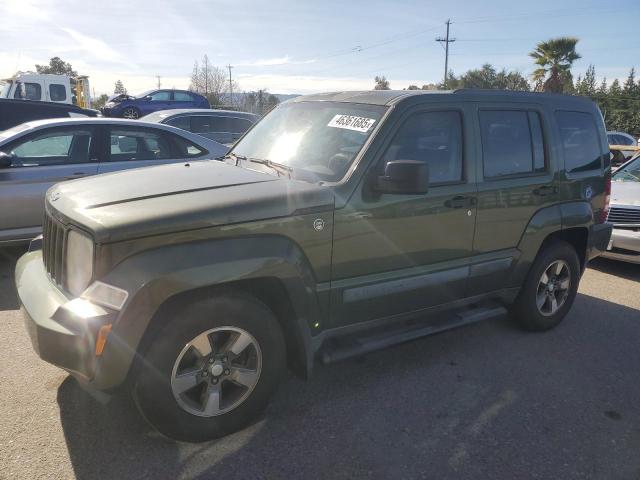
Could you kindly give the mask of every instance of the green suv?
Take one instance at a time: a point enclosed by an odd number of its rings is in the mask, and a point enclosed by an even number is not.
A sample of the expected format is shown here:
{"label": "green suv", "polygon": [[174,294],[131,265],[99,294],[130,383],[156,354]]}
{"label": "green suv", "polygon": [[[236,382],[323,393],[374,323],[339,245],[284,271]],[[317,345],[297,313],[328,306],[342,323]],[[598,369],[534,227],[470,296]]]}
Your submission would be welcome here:
{"label": "green suv", "polygon": [[161,433],[180,440],[199,441],[222,436],[249,424],[266,405],[287,367],[306,377],[314,366],[507,313],[525,330],[542,331],[556,326],[570,310],[586,263],[607,248],[612,228],[606,221],[611,183],[608,148],[602,116],[594,103],[579,97],[493,91],[460,90],[451,92],[379,91],[330,93],[299,97],[276,108],[244,135],[224,158],[138,169],[57,184],[47,194],[44,234],[17,263],[16,282],[32,344],[41,358],[61,367],[96,390],[109,391],[126,384],[143,416]]}

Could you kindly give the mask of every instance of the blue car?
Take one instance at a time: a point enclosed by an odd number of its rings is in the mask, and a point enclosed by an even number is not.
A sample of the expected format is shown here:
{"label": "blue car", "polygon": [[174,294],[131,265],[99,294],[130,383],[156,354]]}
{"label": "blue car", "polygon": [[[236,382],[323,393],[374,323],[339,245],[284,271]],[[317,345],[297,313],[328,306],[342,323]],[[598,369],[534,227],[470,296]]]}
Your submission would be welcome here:
{"label": "blue car", "polygon": [[205,97],[196,93],[184,90],[161,89],[148,91],[136,96],[132,96],[124,94],[118,95],[110,99],[102,109],[103,115],[109,117],[119,117],[131,119],[137,119],[147,114],[161,110],[194,108],[210,109],[209,103]]}

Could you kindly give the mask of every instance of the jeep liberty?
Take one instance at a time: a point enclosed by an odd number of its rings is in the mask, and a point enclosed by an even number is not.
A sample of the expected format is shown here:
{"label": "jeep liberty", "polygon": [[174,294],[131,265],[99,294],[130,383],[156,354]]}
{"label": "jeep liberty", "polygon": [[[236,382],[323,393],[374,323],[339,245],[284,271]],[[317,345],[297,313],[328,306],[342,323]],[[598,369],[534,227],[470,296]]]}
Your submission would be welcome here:
{"label": "jeep liberty", "polygon": [[249,130],[224,158],[145,168],[61,183],[47,192],[44,233],[16,265],[16,283],[32,345],[41,358],[64,369],[89,386],[107,392],[126,385],[145,419],[160,432],[178,440],[203,441],[233,432],[252,422],[266,405],[287,367],[307,377],[315,364],[331,362],[507,313],[516,324],[527,331],[545,331],[559,324],[571,308],[585,264],[607,248],[612,227],[606,222],[611,176],[604,123],[597,107],[588,99],[562,95],[491,91],[462,90],[446,92],[400,91],[339,92],[298,97],[279,106]]}

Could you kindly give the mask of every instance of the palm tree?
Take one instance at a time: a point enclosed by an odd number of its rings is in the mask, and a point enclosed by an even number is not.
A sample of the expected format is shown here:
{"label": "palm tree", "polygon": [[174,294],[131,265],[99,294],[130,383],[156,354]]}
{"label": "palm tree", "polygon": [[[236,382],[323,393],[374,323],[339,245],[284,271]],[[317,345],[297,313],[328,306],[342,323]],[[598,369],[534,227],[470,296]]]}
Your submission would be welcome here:
{"label": "palm tree", "polygon": [[582,57],[575,50],[578,39],[573,37],[562,37],[538,43],[534,51],[529,54],[535,60],[535,64],[539,66],[533,73],[533,79],[539,89],[550,92],[560,93],[570,90],[572,84],[571,67],[574,61]]}

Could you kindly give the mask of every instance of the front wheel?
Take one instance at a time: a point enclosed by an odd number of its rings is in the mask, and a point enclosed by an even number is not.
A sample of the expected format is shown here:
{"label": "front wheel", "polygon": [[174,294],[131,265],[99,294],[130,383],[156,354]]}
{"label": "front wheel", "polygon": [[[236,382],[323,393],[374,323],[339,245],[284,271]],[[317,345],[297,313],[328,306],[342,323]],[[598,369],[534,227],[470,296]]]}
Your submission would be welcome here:
{"label": "front wheel", "polygon": [[576,297],[580,276],[580,263],[575,250],[571,245],[564,241],[556,240],[545,245],[534,262],[512,309],[511,314],[512,319],[522,328],[529,331],[543,331],[551,329],[560,323],[569,311]]}
{"label": "front wheel", "polygon": [[133,397],[141,413],[151,425],[166,436],[183,441],[205,441],[237,431],[250,423],[262,410],[275,390],[285,368],[285,344],[278,321],[267,307],[253,297],[240,294],[230,294],[198,302],[185,308],[156,337],[140,365],[132,385]]}
{"label": "front wheel", "polygon": [[123,112],[122,117],[128,119],[137,119],[140,117],[140,113],[136,108],[132,107],[126,107]]}

